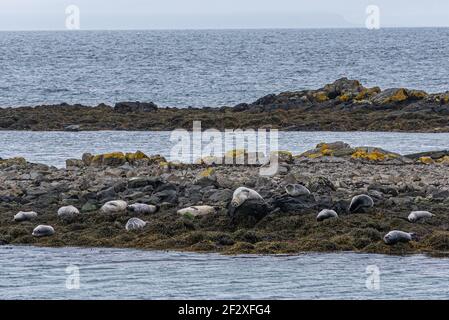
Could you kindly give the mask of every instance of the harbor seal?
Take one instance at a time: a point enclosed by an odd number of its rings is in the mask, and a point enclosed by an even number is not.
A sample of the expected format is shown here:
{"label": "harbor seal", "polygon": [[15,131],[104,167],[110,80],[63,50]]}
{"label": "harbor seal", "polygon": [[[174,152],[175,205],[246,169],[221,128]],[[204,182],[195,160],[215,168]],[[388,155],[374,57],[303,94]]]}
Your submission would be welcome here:
{"label": "harbor seal", "polygon": [[55,231],[53,227],[48,225],[40,225],[33,229],[32,236],[39,237],[51,236],[52,235],[56,232]]}
{"label": "harbor seal", "polygon": [[109,201],[107,202],[101,207],[100,212],[104,213],[105,214],[109,214],[118,213],[126,211],[128,206],[127,202],[120,200],[115,200],[113,201]]}
{"label": "harbor seal", "polygon": [[291,196],[294,197],[298,197],[304,195],[309,195],[310,193],[309,188],[308,190],[305,186],[298,184],[288,184],[285,188],[286,193]]}
{"label": "harbor seal", "polygon": [[128,212],[130,212],[137,215],[140,214],[145,215],[149,214],[153,214],[157,212],[158,208],[157,206],[153,205],[144,204],[140,203],[134,203],[136,204],[129,205],[127,208]]}
{"label": "harbor seal", "polygon": [[418,241],[418,236],[414,233],[409,233],[402,231],[397,230],[393,230],[384,236],[384,242],[388,245],[393,245],[400,242],[405,243],[414,240],[414,241]]}
{"label": "harbor seal", "polygon": [[414,223],[419,221],[420,220],[433,217],[435,215],[427,211],[412,211],[408,217],[408,221]]}
{"label": "harbor seal", "polygon": [[21,211],[14,215],[14,221],[19,222],[28,221],[32,220],[37,217],[38,214],[36,212],[32,211],[26,212]]}
{"label": "harbor seal", "polygon": [[262,196],[254,190],[244,187],[239,187],[234,191],[233,196],[231,203],[231,205],[235,208],[239,207],[240,206],[247,200],[263,200]]}
{"label": "harbor seal", "polygon": [[57,213],[58,217],[62,218],[63,219],[70,219],[74,217],[75,216],[80,214],[79,210],[75,207],[71,205],[70,206],[66,206],[59,208]]}
{"label": "harbor seal", "polygon": [[317,221],[321,221],[332,218],[338,218],[338,215],[334,210],[324,209],[317,215]]}
{"label": "harbor seal", "polygon": [[147,222],[142,220],[138,218],[130,218],[126,224],[125,229],[128,231],[132,231],[142,229],[146,226]]}
{"label": "harbor seal", "polygon": [[349,206],[349,212],[351,213],[364,212],[364,209],[373,207],[374,203],[373,199],[369,196],[365,194],[361,194],[354,197],[353,197]]}
{"label": "harbor seal", "polygon": [[215,213],[215,208],[211,206],[204,205],[202,206],[193,206],[178,210],[177,213],[180,215],[192,215],[193,217],[202,216],[203,216]]}

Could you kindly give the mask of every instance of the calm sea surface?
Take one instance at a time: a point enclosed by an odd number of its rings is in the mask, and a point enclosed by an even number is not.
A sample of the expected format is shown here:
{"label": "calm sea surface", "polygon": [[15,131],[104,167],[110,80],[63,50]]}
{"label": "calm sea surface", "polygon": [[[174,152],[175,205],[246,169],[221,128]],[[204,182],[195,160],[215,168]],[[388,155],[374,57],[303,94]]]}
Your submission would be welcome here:
{"label": "calm sea surface", "polygon": [[[5,299],[411,299],[449,299],[449,293],[449,260],[418,256],[398,257],[378,255],[346,253],[326,254],[306,254],[295,256],[223,256],[215,254],[203,254],[107,249],[12,247],[0,247],[0,298]],[[76,272],[74,267],[79,269],[80,289],[68,289],[66,284]],[[380,281],[378,291],[366,283],[374,277]]]}
{"label": "calm sea surface", "polygon": [[235,30],[169,31],[91,31],[69,32],[0,32],[0,106],[18,106],[66,102],[93,105],[101,102],[112,103],[125,100],[153,101],[162,106],[211,106],[232,105],[242,102],[250,102],[266,94],[292,90],[318,88],[343,76],[359,79],[366,85],[372,86],[377,85],[383,88],[403,86],[422,89],[432,92],[449,90],[449,28],[404,29],[373,30],[359,29]]}

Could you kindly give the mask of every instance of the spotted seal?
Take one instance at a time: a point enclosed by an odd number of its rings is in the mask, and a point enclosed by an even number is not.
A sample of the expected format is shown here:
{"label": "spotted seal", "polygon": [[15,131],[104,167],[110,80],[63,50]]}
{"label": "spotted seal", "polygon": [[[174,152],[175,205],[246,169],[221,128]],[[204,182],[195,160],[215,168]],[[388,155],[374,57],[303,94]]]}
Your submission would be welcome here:
{"label": "spotted seal", "polygon": [[125,228],[128,231],[132,231],[142,229],[146,226],[147,222],[142,220],[138,218],[130,218],[127,222]]}
{"label": "spotted seal", "polygon": [[239,207],[240,206],[247,200],[263,200],[262,196],[260,196],[260,194],[254,190],[244,187],[239,187],[234,191],[233,196],[231,203],[231,205],[235,208]]}
{"label": "spotted seal", "polygon": [[181,209],[176,212],[180,215],[191,215],[195,217],[198,216],[204,216],[206,215],[215,213],[215,208],[211,206],[204,205],[202,206],[193,206]]}
{"label": "spotted seal", "polygon": [[71,205],[67,206],[64,206],[58,209],[57,213],[58,217],[62,218],[63,219],[69,219],[74,217],[75,216],[80,214],[79,210],[75,207]]}
{"label": "spotted seal", "polygon": [[304,195],[309,195],[311,192],[305,186],[298,184],[288,184],[285,188],[286,193],[291,196],[294,197],[296,197]]}
{"label": "spotted seal", "polygon": [[318,214],[316,218],[317,221],[321,221],[332,218],[338,218],[338,214],[333,210],[325,209],[318,213]]}
{"label": "spotted seal", "polygon": [[46,225],[40,225],[33,229],[32,236],[39,237],[52,236],[55,232],[54,228],[52,226]]}
{"label": "spotted seal", "polygon": [[39,215],[35,212],[33,211],[23,212],[25,211],[21,211],[14,215],[14,221],[18,222],[29,221],[34,219]]}
{"label": "spotted seal", "polygon": [[414,233],[409,233],[402,231],[397,230],[393,230],[388,233],[384,236],[384,242],[389,245],[393,245],[400,242],[404,242],[402,243],[408,242],[414,240],[414,241],[418,241],[418,236]]}
{"label": "spotted seal", "polygon": [[157,212],[158,208],[157,206],[153,205],[144,204],[140,203],[134,203],[136,204],[129,205],[127,208],[128,212],[135,214],[143,214],[141,215],[153,214]]}
{"label": "spotted seal", "polygon": [[363,212],[364,210],[365,209],[370,208],[374,206],[374,202],[372,198],[369,196],[365,194],[361,194],[354,197],[353,197],[349,206],[349,212],[352,213]]}
{"label": "spotted seal", "polygon": [[433,217],[435,215],[427,211],[412,211],[408,217],[408,221],[414,223],[419,221],[420,220]]}
{"label": "spotted seal", "polygon": [[128,206],[127,202],[126,202],[122,200],[112,200],[114,201],[109,201],[107,202],[101,207],[100,212],[104,213],[105,214],[110,214],[124,212],[126,211]]}

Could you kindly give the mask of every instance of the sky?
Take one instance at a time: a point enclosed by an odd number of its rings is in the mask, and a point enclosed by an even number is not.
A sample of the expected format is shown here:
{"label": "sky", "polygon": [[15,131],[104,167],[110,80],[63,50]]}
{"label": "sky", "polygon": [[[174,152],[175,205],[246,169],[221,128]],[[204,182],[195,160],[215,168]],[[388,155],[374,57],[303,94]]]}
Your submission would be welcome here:
{"label": "sky", "polygon": [[295,0],[99,0],[0,0],[0,30],[66,30],[66,6],[76,5],[80,12],[80,30],[151,29],[201,29],[246,28],[307,28],[364,27],[367,16],[366,9],[369,4],[379,6],[380,27],[449,27],[449,1],[444,0]]}

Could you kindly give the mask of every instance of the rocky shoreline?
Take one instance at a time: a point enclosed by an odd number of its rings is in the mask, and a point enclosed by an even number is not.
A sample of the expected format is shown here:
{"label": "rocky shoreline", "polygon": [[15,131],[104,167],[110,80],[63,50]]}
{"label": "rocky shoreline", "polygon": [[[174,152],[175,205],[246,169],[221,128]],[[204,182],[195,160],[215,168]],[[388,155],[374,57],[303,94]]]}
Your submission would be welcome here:
{"label": "rocky shoreline", "polygon": [[94,107],[67,104],[12,108],[0,108],[0,130],[28,130],[41,131],[64,130],[68,131],[93,130],[151,130],[156,131],[181,129],[192,129],[192,121],[201,121],[204,129],[215,128],[220,130],[238,128],[273,128],[289,131],[391,131],[424,132],[449,132],[449,91],[443,93],[429,94],[423,91],[403,88],[381,89],[377,87],[371,88],[364,87],[359,81],[343,78],[316,90],[306,90],[267,95],[252,103],[242,103],[235,106],[225,106],[218,108],[161,108],[153,103],[129,102],[117,103],[114,107],[103,104]]}
{"label": "rocky shoreline", "polygon": [[[160,250],[181,250],[230,254],[251,253],[264,254],[348,251],[393,254],[425,253],[440,256],[449,254],[449,151],[443,151],[403,156],[380,149],[365,147],[355,148],[341,142],[319,145],[314,149],[299,155],[293,155],[288,152],[279,152],[280,166],[277,174],[269,177],[259,175],[260,165],[216,165],[212,162],[200,161],[196,164],[170,163],[160,156],[148,156],[140,152],[127,154],[83,155],[83,159],[69,159],[64,169],[29,163],[23,158],[0,159],[0,243],[20,245],[140,248]],[[386,244],[385,235],[393,230],[399,230],[415,235],[403,243]],[[350,209],[352,198],[363,194],[373,200],[373,205],[356,210]],[[407,218],[412,211],[429,211],[434,215],[421,221],[411,221]],[[259,197],[236,198],[235,191],[242,187],[251,188]],[[14,221],[13,217],[20,212],[34,211],[38,214],[22,220]],[[321,210],[332,210],[336,213],[323,219],[316,219]],[[37,225],[48,225],[54,228],[54,234],[46,234],[44,229],[36,230]],[[233,156],[246,156],[245,152],[234,152]],[[127,205],[142,204],[131,210]]]}

